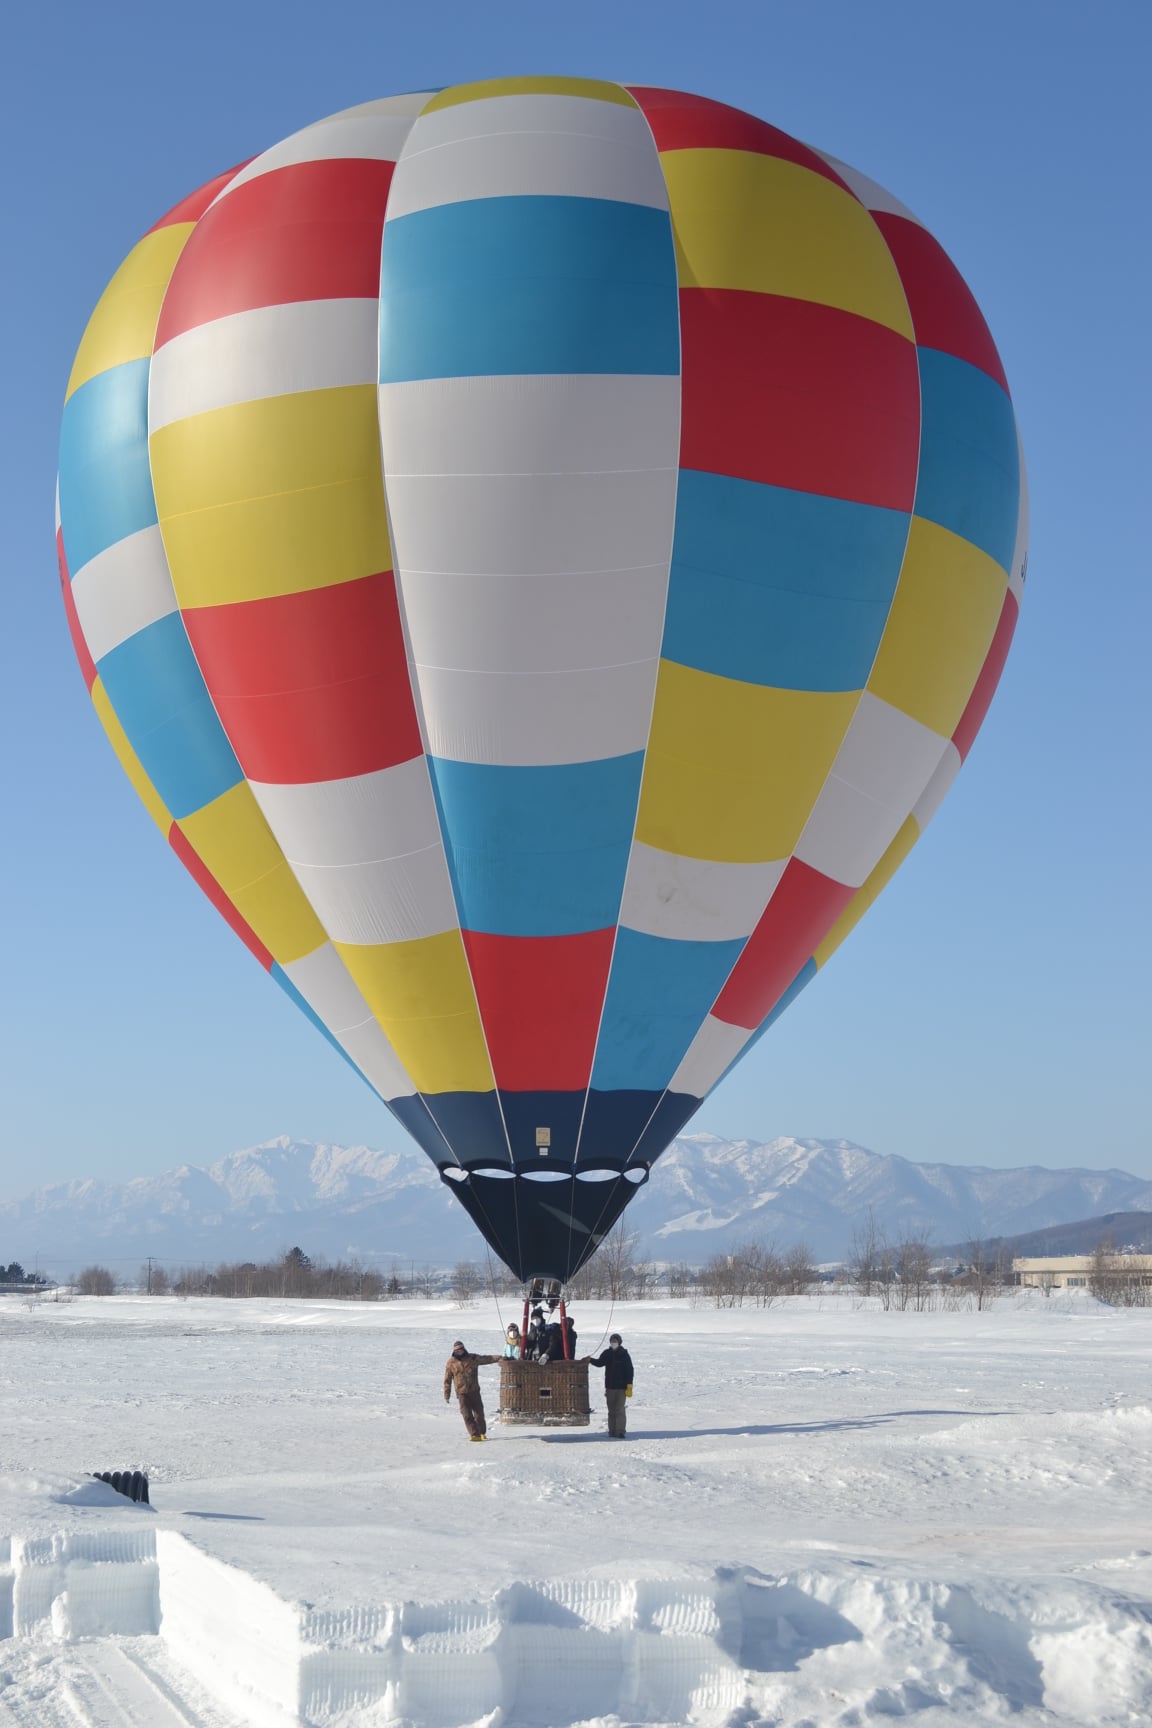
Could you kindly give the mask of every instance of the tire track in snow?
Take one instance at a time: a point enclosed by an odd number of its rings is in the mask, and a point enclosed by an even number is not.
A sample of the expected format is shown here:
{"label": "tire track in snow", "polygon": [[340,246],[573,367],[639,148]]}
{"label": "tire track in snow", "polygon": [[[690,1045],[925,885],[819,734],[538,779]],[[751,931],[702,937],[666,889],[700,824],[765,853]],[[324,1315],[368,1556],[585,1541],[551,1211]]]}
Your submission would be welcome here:
{"label": "tire track in snow", "polygon": [[210,1699],[195,1681],[174,1670],[158,1642],[155,1649],[142,1650],[137,1641],[97,1640],[72,1646],[51,1668],[52,1680],[45,1685],[36,1666],[10,1673],[11,1684],[0,1691],[0,1728],[245,1728],[244,1724]]}

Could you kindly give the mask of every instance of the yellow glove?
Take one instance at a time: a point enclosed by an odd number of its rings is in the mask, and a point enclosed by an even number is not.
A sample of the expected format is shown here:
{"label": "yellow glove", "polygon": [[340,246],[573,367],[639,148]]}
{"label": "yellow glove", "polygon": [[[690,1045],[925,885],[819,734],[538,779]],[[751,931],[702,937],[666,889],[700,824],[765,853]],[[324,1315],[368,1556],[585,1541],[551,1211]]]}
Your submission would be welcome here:
{"label": "yellow glove", "polygon": [[626,1386],[626,1397],[630,1399],[633,1395],[633,1387],[631,1383]]}

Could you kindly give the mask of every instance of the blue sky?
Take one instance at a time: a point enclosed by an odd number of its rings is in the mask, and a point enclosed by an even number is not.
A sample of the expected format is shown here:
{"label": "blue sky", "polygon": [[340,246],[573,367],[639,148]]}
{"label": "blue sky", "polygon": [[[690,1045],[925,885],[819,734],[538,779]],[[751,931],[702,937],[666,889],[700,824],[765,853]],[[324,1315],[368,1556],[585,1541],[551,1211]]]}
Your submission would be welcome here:
{"label": "blue sky", "polygon": [[951,252],[980,300],[1007,366],[1030,464],[1033,530],[1028,595],[1003,686],[965,769],[925,839],[846,947],[701,1112],[694,1125],[733,1135],[840,1136],[919,1160],[1121,1167],[1151,1177],[1148,656],[1152,635],[1147,524],[1150,456],[1146,85],[1152,13],[1136,0],[1093,8],[1063,0],[919,1],[638,0],[424,5],[203,0],[193,9],[70,1],[22,11],[7,28],[3,103],[7,268],[0,279],[8,346],[0,423],[6,628],[0,634],[3,787],[0,1198],[73,1174],[119,1179],[214,1157],[280,1132],[344,1142],[398,1143],[401,1131],[254,963],[185,876],[121,775],[88,703],[58,603],[51,509],[60,405],[75,345],[105,281],[142,231],[183,193],[311,120],[376,95],[494,75],[552,70],[679,86],[738,104],[859,167],[910,204]]}

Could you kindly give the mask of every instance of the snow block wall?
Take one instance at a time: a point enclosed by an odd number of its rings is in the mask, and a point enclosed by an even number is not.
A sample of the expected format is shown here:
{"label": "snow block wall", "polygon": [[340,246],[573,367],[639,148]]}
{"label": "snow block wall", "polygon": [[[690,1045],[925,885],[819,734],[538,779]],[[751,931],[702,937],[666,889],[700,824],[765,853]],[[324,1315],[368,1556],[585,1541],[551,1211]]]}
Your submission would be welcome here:
{"label": "snow block wall", "polygon": [[[54,1634],[64,1640],[90,1636],[156,1634],[159,1629],[158,1572],[153,1530],[74,1531],[45,1537],[15,1538],[9,1544],[9,1575],[10,1635],[28,1634],[49,1623]],[[0,1631],[4,1622],[4,1587],[0,1581]]]}
{"label": "snow block wall", "polygon": [[254,1728],[277,1728],[300,1722],[301,1608],[278,1597],[267,1585],[207,1554],[175,1532],[158,1532],[160,1628],[171,1654],[226,1706]]}
{"label": "snow block wall", "polygon": [[0,1640],[13,1636],[13,1598],[14,1574],[11,1562],[11,1539],[0,1536]]}
{"label": "snow block wall", "polygon": [[[244,1728],[339,1728],[359,1721],[459,1728],[487,1720],[512,1728],[569,1728],[601,1719],[714,1728],[740,1720],[797,1728],[815,1720],[863,1725],[927,1711],[937,1720],[1109,1725],[1150,1719],[1132,1710],[1134,1701],[1152,1706],[1152,1614],[1146,1602],[1108,1587],[1069,1579],[956,1581],[893,1575],[861,1561],[768,1576],[741,1567],[676,1577],[566,1579],[513,1583],[486,1600],[363,1604],[324,1612],[293,1602],[175,1531],[140,1526],[0,1540],[0,1637],[72,1644],[155,1635],[176,1673]],[[208,1721],[189,1708],[172,1720]]]}
{"label": "snow block wall", "polygon": [[728,1714],[746,1698],[740,1661],[746,1588],[743,1584],[573,1580],[513,1584],[489,1602],[408,1603],[379,1611],[376,1616],[308,1615],[302,1619],[301,1708],[305,1720],[316,1721],[382,1704],[385,1718],[420,1722],[428,1728],[454,1728],[501,1711],[501,1720],[526,1724],[576,1722],[613,1714],[635,1722],[690,1722]]}

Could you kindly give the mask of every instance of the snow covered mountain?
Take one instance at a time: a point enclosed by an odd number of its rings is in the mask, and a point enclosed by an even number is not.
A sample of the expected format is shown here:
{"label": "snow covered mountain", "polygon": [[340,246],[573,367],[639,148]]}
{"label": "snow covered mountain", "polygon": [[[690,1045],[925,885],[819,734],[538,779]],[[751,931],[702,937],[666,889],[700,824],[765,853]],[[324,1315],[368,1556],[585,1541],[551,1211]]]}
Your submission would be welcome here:
{"label": "snow covered mountain", "polygon": [[637,1219],[658,1258],[698,1261],[754,1235],[774,1238],[781,1245],[803,1240],[819,1259],[839,1257],[849,1249],[853,1234],[871,1214],[891,1238],[907,1231],[924,1232],[938,1244],[1013,1234],[1122,1209],[1144,1210],[1152,1199],[1152,1182],[1117,1170],[1051,1169],[1035,1166],[1011,1169],[915,1163],[899,1157],[878,1155],[848,1141],[799,1140],[783,1137],[765,1143],[723,1140],[706,1133],[678,1138],[656,1166],[648,1189],[663,1215],[658,1222]]}
{"label": "snow covered mountain", "polygon": [[[205,1168],[185,1164],[159,1176],[115,1184],[89,1178],[43,1188],[18,1201],[0,1204],[0,1261],[15,1259],[60,1275],[96,1258],[129,1275],[149,1253],[168,1265],[266,1257],[297,1243],[312,1255],[353,1256],[370,1266],[450,1264],[461,1258],[484,1259],[481,1240],[422,1153],[327,1145],[283,1137],[230,1155]],[[1116,1170],[967,1167],[916,1163],[871,1152],[850,1142],[779,1138],[763,1143],[698,1133],[681,1136],[661,1159],[627,1215],[647,1257],[696,1264],[751,1237],[772,1238],[782,1247],[802,1240],[819,1260],[843,1256],[869,1211],[891,1237],[908,1229],[928,1232],[937,1244],[1013,1234],[1123,1210],[1152,1210],[1152,1183]]]}

